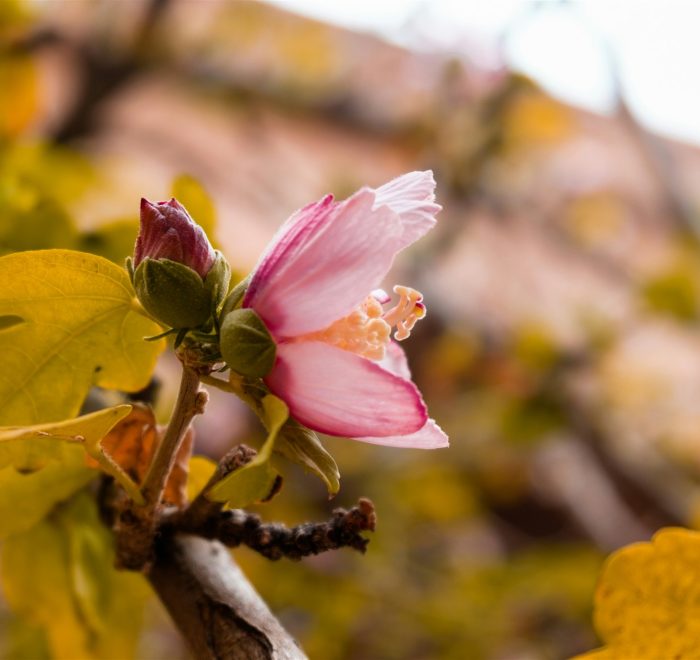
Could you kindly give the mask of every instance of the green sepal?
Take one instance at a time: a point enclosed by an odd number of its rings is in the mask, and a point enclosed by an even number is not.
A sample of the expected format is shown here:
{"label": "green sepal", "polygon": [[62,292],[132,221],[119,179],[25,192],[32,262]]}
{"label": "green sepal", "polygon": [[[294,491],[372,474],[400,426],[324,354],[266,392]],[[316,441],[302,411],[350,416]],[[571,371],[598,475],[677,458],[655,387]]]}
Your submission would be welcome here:
{"label": "green sepal", "polygon": [[307,428],[290,417],[282,427],[278,434],[274,451],[284,456],[289,460],[298,464],[308,471],[314,473],[323,480],[328,490],[329,498],[335,496],[340,488],[340,475],[337,464],[328,451],[324,448],[315,432]]}
{"label": "green sepal", "polygon": [[133,261],[132,257],[127,257],[125,261],[125,267],[128,273],[131,282],[133,286],[134,280],[134,268]]}
{"label": "green sepal", "polygon": [[204,280],[204,286],[210,295],[210,309],[216,311],[227,295],[231,275],[230,266],[222,253],[217,250],[215,250],[216,258]]}
{"label": "green sepal", "polygon": [[249,275],[234,286],[234,287],[226,297],[223,303],[220,316],[221,319],[225,318],[229,313],[238,308],[244,296],[250,282],[250,275]]}
{"label": "green sepal", "polygon": [[233,310],[223,318],[220,331],[220,348],[223,358],[231,369],[240,375],[252,378],[261,378],[267,375],[274,365],[276,354],[276,345],[267,327],[254,310],[246,308]]}
{"label": "green sepal", "polygon": [[155,259],[145,258],[136,269],[134,275],[134,287],[141,303],[148,312],[159,321],[172,328],[192,328],[202,326],[211,317],[211,296],[200,276],[195,271],[180,263],[167,259]]}

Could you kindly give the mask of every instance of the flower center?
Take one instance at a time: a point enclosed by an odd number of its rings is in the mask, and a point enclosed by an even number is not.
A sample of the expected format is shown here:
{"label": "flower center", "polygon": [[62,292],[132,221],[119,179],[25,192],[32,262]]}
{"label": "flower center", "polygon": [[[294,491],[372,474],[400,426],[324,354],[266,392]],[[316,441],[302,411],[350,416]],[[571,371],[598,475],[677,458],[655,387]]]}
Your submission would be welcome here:
{"label": "flower center", "polygon": [[386,347],[389,343],[392,327],[396,328],[393,336],[395,340],[401,341],[409,337],[412,329],[418,321],[426,315],[426,308],[422,301],[423,297],[421,293],[409,287],[398,285],[392,290],[400,297],[395,306],[385,312],[383,307],[391,298],[383,291],[372,292],[361,305],[347,316],[335,322],[324,330],[310,333],[298,339],[302,341],[313,340],[330,344],[372,360],[378,361],[384,359]]}

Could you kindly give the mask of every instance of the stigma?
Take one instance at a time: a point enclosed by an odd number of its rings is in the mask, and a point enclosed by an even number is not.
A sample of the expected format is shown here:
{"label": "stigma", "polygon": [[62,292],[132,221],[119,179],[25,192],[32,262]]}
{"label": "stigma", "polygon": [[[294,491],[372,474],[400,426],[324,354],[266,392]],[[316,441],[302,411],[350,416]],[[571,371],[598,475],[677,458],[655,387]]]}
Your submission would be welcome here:
{"label": "stigma", "polygon": [[390,309],[385,312],[384,307],[392,299],[386,293],[380,290],[374,291],[354,310],[347,316],[335,322],[326,329],[299,337],[298,341],[321,341],[354,353],[371,360],[378,361],[383,360],[394,328],[393,338],[397,341],[402,341],[408,338],[415,324],[427,314],[421,293],[409,287],[398,285],[393,288],[393,292],[399,296],[397,303]]}

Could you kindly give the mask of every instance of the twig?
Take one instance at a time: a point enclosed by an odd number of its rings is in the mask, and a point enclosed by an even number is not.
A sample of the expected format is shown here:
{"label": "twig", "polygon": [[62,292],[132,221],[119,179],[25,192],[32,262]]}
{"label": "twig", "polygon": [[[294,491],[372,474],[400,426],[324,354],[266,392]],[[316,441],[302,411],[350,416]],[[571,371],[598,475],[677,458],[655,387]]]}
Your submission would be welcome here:
{"label": "twig", "polygon": [[169,423],[163,437],[158,446],[153,460],[145,477],[141,489],[147,506],[154,508],[159,505],[167,479],[172,469],[181,442],[193,418],[202,412],[205,404],[206,393],[199,391],[200,378],[198,372],[183,363],[181,382],[177,400]]}
{"label": "twig", "polygon": [[145,504],[141,506],[136,505],[131,501],[124,503],[124,508],[117,517],[114,529],[116,538],[116,563],[118,567],[133,570],[147,570],[153,557],[153,543],[159,523],[161,502],[166,483],[171,472],[181,443],[194,416],[201,413],[206,405],[207,393],[199,390],[200,381],[199,372],[183,362],[180,389],[170,422],[156,450],[154,458],[144,479],[141,490]]}
{"label": "twig", "polygon": [[210,539],[217,539],[230,548],[245,545],[273,561],[284,557],[294,560],[347,546],[364,554],[369,541],[360,534],[365,531],[375,531],[376,515],[373,503],[369,499],[361,498],[356,506],[349,510],[337,508],[329,521],[321,523],[305,523],[289,529],[280,523],[263,523],[258,515],[242,510],[232,510],[221,512],[194,525],[192,519],[185,516],[173,522],[176,530]]}

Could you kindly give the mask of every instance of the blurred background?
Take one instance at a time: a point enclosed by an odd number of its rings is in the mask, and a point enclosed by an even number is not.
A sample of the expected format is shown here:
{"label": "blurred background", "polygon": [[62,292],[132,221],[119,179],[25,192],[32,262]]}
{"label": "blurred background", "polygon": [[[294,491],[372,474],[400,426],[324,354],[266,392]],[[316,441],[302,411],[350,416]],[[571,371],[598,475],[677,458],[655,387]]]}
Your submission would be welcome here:
{"label": "blurred background", "polygon": [[[324,442],[341,467],[341,493],[329,503],[322,482],[285,463],[286,488],[260,515],[290,524],[328,517],[332,509],[368,495],[378,508],[379,524],[365,557],[343,550],[296,563],[271,563],[243,549],[234,553],[259,591],[313,659],[556,659],[598,646],[591,622],[592,599],[600,563],[614,548],[649,537],[662,525],[700,525],[700,148],[700,93],[693,80],[700,47],[693,33],[700,11],[693,3],[557,2],[364,1],[280,0],[276,2],[157,0],[0,0],[0,253],[57,246],[93,251],[121,263],[134,247],[139,198],[168,199],[174,178],[187,173],[207,189],[217,213],[215,239],[241,277],[250,270],[275,230],[292,211],[330,191],[341,199],[362,185],[376,186],[408,170],[433,168],[443,209],[436,231],[400,257],[388,284],[405,283],[424,292],[429,312],[404,347],[433,416],[452,438],[449,450],[394,450],[331,437]],[[260,430],[245,408],[214,392],[210,409],[198,426],[199,451],[215,457],[237,442],[259,442]],[[142,658],[188,657],[164,615],[154,603],[147,616],[138,654]],[[176,366],[166,356],[159,367],[159,414],[166,415],[172,401]],[[27,631],[0,605],[0,634],[10,658]]]}

